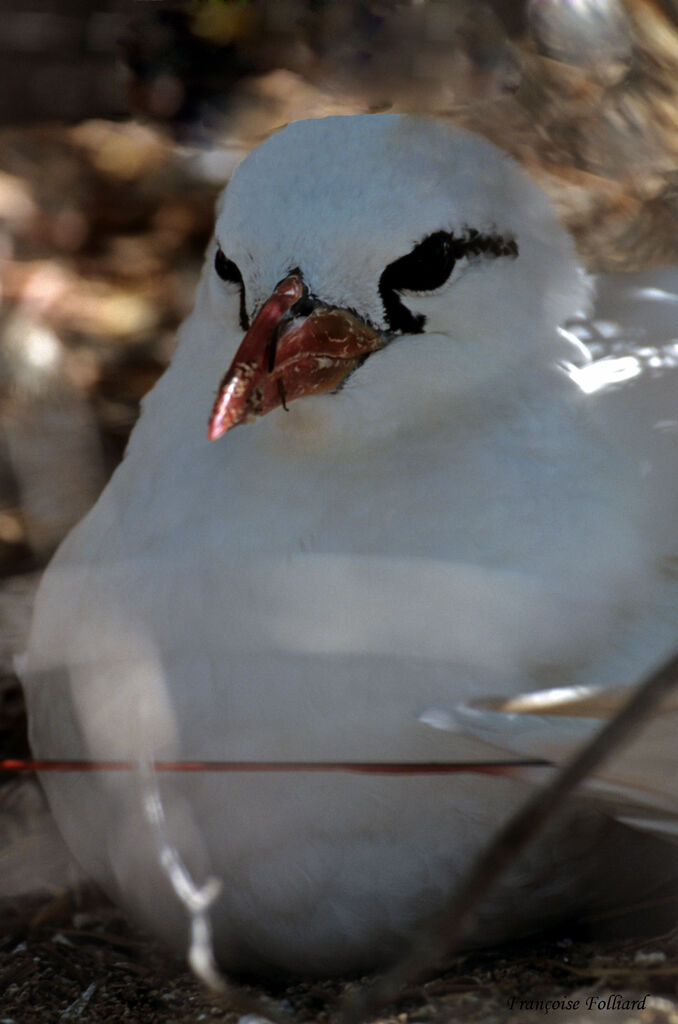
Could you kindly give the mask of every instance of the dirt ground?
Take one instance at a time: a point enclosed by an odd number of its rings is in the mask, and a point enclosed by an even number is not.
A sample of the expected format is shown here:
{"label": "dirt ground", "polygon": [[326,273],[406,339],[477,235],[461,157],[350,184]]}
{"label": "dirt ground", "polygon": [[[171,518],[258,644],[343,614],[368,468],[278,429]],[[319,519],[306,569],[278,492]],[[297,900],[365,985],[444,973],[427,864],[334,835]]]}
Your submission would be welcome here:
{"label": "dirt ground", "polygon": [[[150,939],[132,930],[116,910],[90,894],[59,893],[3,902],[0,906],[0,1019],[6,1024],[48,1024],[59,1021],[85,1021],[94,1024],[195,1024],[202,1021],[254,1024],[258,1017],[229,1008],[229,997],[212,996],[191,974],[182,960],[170,957]],[[540,1019],[577,1024],[603,1021],[610,1024],[673,1024],[678,1018],[678,964],[676,936],[611,943],[580,942],[564,936],[456,957],[448,969],[421,984],[408,986],[395,1004],[372,1019],[391,1024],[423,1022],[478,1022],[484,1024],[519,1024]],[[244,988],[282,1019],[303,1022],[336,1020],[341,1001],[369,983],[369,978],[344,981],[310,981],[261,990]]]}
{"label": "dirt ground", "polygon": [[[190,973],[182,960],[172,958],[149,939],[131,929],[116,911],[89,893],[28,897],[16,902],[4,901],[0,909],[0,983],[3,1021],[30,1024],[73,1020],[162,1024],[193,1024],[200,1021],[236,1021],[244,1015],[229,1009],[229,1000],[210,995]],[[448,970],[417,986],[408,986],[396,1004],[376,1018],[390,1024],[433,1021],[521,1022],[547,1015],[555,1021],[670,1022],[677,1020],[676,983],[678,972],[675,937],[610,944],[576,942],[564,937],[457,957]],[[369,981],[367,980],[305,982],[266,990],[250,990],[275,1012],[295,1021],[332,1020],[342,999]],[[634,999],[644,1007],[636,1011],[626,1008]]]}

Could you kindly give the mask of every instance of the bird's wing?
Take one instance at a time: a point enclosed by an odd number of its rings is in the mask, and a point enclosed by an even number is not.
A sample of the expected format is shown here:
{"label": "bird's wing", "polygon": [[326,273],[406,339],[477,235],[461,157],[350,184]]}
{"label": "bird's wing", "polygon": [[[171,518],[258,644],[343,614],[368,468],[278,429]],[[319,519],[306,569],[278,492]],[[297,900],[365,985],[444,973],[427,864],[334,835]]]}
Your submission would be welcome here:
{"label": "bird's wing", "polygon": [[[659,583],[642,617],[621,630],[610,654],[562,684],[508,698],[480,699],[450,708],[430,708],[420,717],[424,723],[481,740],[529,762],[541,759],[557,766],[570,758],[624,707],[652,668],[678,650],[678,338],[678,267],[669,266],[631,274],[606,274],[599,277],[595,310],[590,318],[567,325],[587,347],[580,366],[570,367],[573,378],[587,395],[597,393],[594,403],[604,429],[637,460],[639,485],[653,497],[645,530],[651,532]],[[674,695],[665,700],[628,743],[604,762],[584,784],[584,791],[625,822],[678,840],[678,773],[676,769],[676,743],[678,739],[678,686]]]}
{"label": "bird's wing", "polygon": [[[505,699],[488,699],[455,708],[448,718],[457,730],[510,751],[525,759],[543,759],[557,765],[566,761],[588,742],[622,709],[635,693],[634,686],[621,686],[612,688],[576,686],[552,688]],[[641,724],[632,739],[609,758],[584,783],[583,791],[626,823],[678,841],[678,775],[675,762],[675,748],[678,729],[678,697],[678,692],[666,698],[646,722]]]}

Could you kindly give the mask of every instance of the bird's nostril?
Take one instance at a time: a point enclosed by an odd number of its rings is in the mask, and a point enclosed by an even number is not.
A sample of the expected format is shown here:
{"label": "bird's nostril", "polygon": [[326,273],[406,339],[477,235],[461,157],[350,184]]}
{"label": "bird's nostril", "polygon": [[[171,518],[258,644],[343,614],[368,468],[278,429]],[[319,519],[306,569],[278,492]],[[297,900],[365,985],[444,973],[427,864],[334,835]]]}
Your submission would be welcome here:
{"label": "bird's nostril", "polygon": [[287,316],[290,319],[307,316],[311,314],[320,304],[319,300],[311,296],[305,284],[302,296],[289,309]]}
{"label": "bird's nostril", "polygon": [[302,282],[303,292],[299,299],[283,314],[271,335],[267,347],[267,369],[270,374],[274,369],[278,343],[280,338],[292,321],[310,316],[313,311],[323,304],[310,294],[307,287],[303,282],[299,271],[292,272],[298,276]]}

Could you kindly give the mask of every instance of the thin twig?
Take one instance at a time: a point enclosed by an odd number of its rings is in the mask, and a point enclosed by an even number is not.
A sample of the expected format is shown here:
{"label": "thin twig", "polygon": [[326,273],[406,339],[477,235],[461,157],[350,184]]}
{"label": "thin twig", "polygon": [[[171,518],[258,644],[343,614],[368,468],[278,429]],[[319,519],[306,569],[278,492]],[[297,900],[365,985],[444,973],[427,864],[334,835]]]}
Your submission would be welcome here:
{"label": "thin twig", "polygon": [[213,949],[210,907],[219,894],[221,883],[211,876],[199,887],[194,882],[176,847],[170,839],[164,809],[152,763],[148,761],[139,761],[138,766],[144,813],[157,845],[159,862],[175,893],[186,910],[190,925],[190,937],[187,958],[192,971],[206,986],[226,1009],[280,1024],[290,1021],[289,1016],[228,981],[218,968]]}

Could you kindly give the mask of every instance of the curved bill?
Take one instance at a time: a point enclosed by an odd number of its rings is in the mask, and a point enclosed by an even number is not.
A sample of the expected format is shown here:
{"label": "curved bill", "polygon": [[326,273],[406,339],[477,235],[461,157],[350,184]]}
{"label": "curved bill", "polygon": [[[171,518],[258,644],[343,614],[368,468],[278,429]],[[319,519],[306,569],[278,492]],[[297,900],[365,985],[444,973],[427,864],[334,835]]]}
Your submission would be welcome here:
{"label": "curved bill", "polygon": [[367,356],[385,345],[383,337],[347,310],[316,305],[308,315],[295,317],[295,306],[309,308],[306,290],[300,275],[292,274],[279,284],[262,308],[244,337],[232,362],[221,383],[208,425],[208,440],[215,440],[239,424],[249,422],[299,398],[336,389]]}

